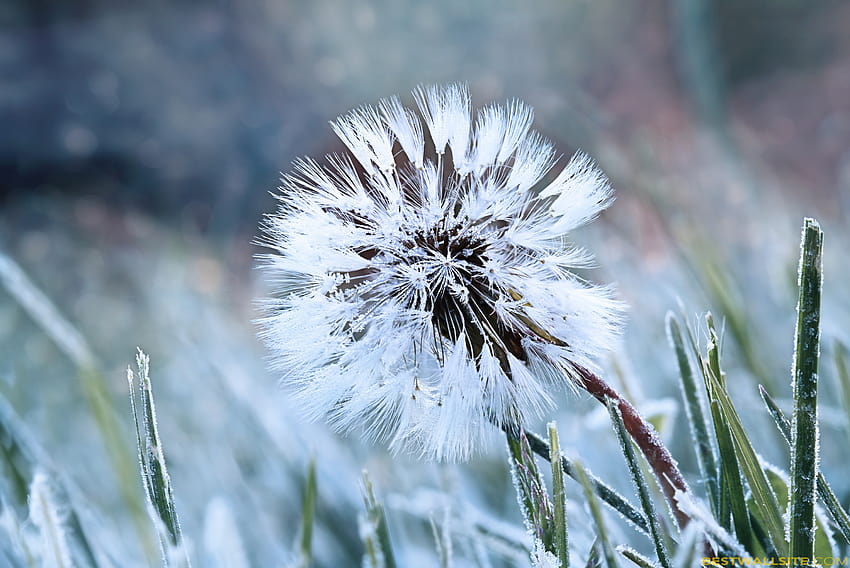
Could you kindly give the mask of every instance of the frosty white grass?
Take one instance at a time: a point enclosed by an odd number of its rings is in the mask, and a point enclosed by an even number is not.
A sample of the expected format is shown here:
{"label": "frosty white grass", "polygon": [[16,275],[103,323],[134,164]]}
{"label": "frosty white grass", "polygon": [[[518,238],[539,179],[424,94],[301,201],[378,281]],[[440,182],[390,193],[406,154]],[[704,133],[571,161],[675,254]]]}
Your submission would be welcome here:
{"label": "frosty white grass", "polygon": [[64,520],[62,515],[56,504],[52,489],[47,474],[39,469],[35,474],[30,488],[29,501],[29,518],[40,533],[40,546],[33,547],[41,552],[40,565],[46,568],[69,568],[73,566],[67,540],[65,535]]}
{"label": "frosty white grass", "polygon": [[590,256],[567,241],[568,232],[594,218],[612,199],[607,180],[584,154],[577,154],[546,184],[542,183],[557,162],[554,147],[531,129],[532,110],[520,102],[485,107],[473,119],[469,94],[463,85],[419,89],[414,93],[422,118],[393,98],[352,111],[331,124],[351,154],[328,157],[323,164],[303,158],[283,180],[278,214],[267,217],[264,244],[274,251],[265,257],[265,267],[276,296],[266,302],[263,334],[304,411],[312,418],[326,417],[338,431],[361,429],[372,439],[388,440],[392,448],[442,460],[466,460],[493,425],[511,432],[552,406],[552,388],[562,387],[610,347],[617,334],[621,309],[608,288],[592,286],[575,275],[572,269],[589,266]]}

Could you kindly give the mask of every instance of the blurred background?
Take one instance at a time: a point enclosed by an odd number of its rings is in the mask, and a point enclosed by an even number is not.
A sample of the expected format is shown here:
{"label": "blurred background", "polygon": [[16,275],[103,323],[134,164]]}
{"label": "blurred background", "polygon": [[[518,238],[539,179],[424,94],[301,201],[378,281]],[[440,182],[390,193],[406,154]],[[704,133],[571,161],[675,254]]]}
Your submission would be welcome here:
{"label": "blurred background", "polygon": [[[126,400],[125,370],[139,346],[149,353],[163,436],[181,513],[197,558],[212,558],[230,518],[250,565],[277,565],[291,554],[306,463],[314,454],[319,470],[319,566],[358,557],[359,471],[366,466],[388,501],[402,555],[412,567],[423,549],[434,555],[428,519],[435,518],[474,544],[487,537],[504,544],[493,565],[512,565],[522,531],[498,439],[471,465],[410,467],[414,462],[330,433],[321,424],[307,426],[286,401],[255,337],[255,300],[268,292],[255,266],[257,224],[277,206],[270,194],[295,157],[341,151],[327,122],[356,106],[395,94],[412,105],[411,90],[421,84],[466,81],[477,106],[519,97],[535,109],[535,127],[567,157],[579,147],[593,156],[612,180],[618,199],[602,219],[575,235],[575,241],[597,252],[599,267],[589,277],[615,284],[632,309],[622,349],[604,363],[683,454],[691,442],[673,427],[679,423],[675,363],[664,336],[664,313],[681,305],[690,317],[711,308],[723,323],[731,387],[746,409],[743,419],[772,442],[765,456],[787,468],[783,450],[757,399],[756,382],[787,400],[793,334],[798,235],[803,215],[818,217],[826,229],[825,351],[847,340],[850,302],[840,283],[850,270],[844,251],[850,199],[850,4],[837,0],[578,0],[430,2],[375,0],[132,2],[32,0],[0,3],[0,274],[0,391],[93,512],[88,522],[104,533],[104,555],[150,561],[144,538],[133,535],[134,437]],[[608,456],[615,443],[592,403],[564,394],[558,417],[565,447],[586,459],[596,473],[627,489],[629,480]],[[847,416],[827,406],[823,413],[825,470],[846,468]],[[80,349],[99,371],[94,387],[81,372]],[[843,394],[827,363],[825,397]],[[682,455],[685,471],[696,471],[691,455]]]}

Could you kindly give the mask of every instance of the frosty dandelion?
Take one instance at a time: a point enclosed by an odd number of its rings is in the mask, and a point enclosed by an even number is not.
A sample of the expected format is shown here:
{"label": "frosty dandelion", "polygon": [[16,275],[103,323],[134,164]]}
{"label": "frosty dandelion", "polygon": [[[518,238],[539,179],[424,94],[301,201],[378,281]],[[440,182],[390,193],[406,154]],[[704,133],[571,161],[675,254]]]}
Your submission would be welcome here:
{"label": "frosty dandelion", "polygon": [[419,115],[394,98],[354,110],[331,124],[350,153],[331,157],[323,164],[304,158],[283,179],[278,213],[267,218],[264,243],[272,250],[264,266],[275,288],[275,298],[267,301],[262,331],[297,398],[312,418],[324,417],[339,430],[363,429],[371,438],[388,440],[392,448],[448,460],[468,458],[481,434],[496,426],[511,432],[552,405],[552,391],[573,381],[616,337],[621,308],[606,287],[593,286],[577,277],[572,270],[589,265],[590,256],[567,241],[568,232],[592,219],[612,201],[609,184],[587,156],[577,153],[547,185],[542,183],[558,161],[553,146],[531,129],[532,110],[520,102],[486,107],[473,116],[468,90],[460,84],[416,90]]}

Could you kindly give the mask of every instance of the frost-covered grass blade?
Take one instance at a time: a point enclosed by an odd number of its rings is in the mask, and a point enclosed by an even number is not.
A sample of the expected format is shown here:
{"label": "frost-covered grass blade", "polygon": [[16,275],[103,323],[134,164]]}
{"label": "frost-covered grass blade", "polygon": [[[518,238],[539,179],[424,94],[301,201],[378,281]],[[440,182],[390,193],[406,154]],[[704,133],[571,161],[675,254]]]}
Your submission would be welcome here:
{"label": "frost-covered grass blade", "polygon": [[29,500],[29,518],[40,534],[40,549],[42,566],[60,568],[71,568],[73,564],[64,520],[56,501],[52,484],[47,474],[39,469],[35,474],[31,486]]}
{"label": "frost-covered grass blade", "polygon": [[395,568],[396,565],[384,509],[382,504],[377,500],[372,483],[367,473],[364,469],[362,479],[362,490],[365,507],[365,516],[361,517],[360,529],[361,539],[364,546],[364,567],[375,568]]}
{"label": "frost-covered grass blade", "polygon": [[790,536],[791,554],[795,557],[814,559],[816,479],[818,460],[817,387],[819,354],[823,232],[815,220],[806,218],[804,223],[799,271],[799,296],[793,375],[793,389],[794,409],[792,425],[792,459]]}
{"label": "frost-covered grass blade", "polygon": [[659,563],[664,568],[670,568],[670,561],[661,527],[649,489],[630,438],[624,424],[622,415],[616,403],[607,398],[606,403],[622,451],[625,457],[634,487],[638,496],[645,516],[648,522],[651,539],[653,543]]}
{"label": "frost-covered grass blade", "polygon": [[[640,512],[621,495],[590,472],[585,469],[585,473],[592,488],[599,498],[617,512],[633,526],[648,536],[649,530],[646,520]],[[546,459],[550,457],[550,448],[548,443],[533,432],[525,431],[524,433],[529,442],[529,446],[533,452]],[[560,459],[563,472],[579,482],[574,462],[562,454]]]}
{"label": "frost-covered grass blade", "polygon": [[608,568],[618,568],[618,564],[615,551],[610,542],[607,527],[596,494],[588,476],[582,464],[578,462],[574,462],[575,473],[577,479],[581,485],[596,528],[596,535]]}
{"label": "frost-covered grass blade", "polygon": [[[841,504],[831,487],[826,480],[822,472],[817,471],[817,492],[819,501],[830,515],[834,524],[846,542],[850,543],[850,516]],[[764,388],[760,386],[760,393],[781,434],[790,447],[792,442],[792,427],[791,423]]]}
{"label": "frost-covered grass blade", "polygon": [[[43,449],[31,436],[27,427],[16,414],[4,397],[0,396],[0,459],[0,500],[4,506],[13,507],[18,516],[25,517],[33,497],[32,487],[49,488],[41,492],[55,509],[62,511],[63,539],[67,542],[74,565],[83,568],[98,566],[92,545],[80,521],[75,505],[70,499],[61,474],[57,473],[52,461]],[[42,482],[35,484],[36,476],[41,476]]]}
{"label": "frost-covered grass blade", "polygon": [[519,438],[508,435],[508,445],[511,457],[512,474],[517,494],[525,520],[526,526],[535,539],[535,548],[541,546],[550,553],[556,554],[554,524],[554,508],[548,494],[541,474],[538,468],[525,435],[520,433]]}
{"label": "frost-covered grass blade", "polygon": [[632,548],[626,546],[620,545],[616,549],[620,554],[640,568],[657,568],[655,563]]}
{"label": "frost-covered grass blade", "polygon": [[[703,403],[685,347],[680,326],[674,314],[668,313],[666,321],[668,336],[676,354],[679,369],[680,385],[685,404],[686,414],[691,434],[694,441],[698,465],[708,500],[715,514],[719,514],[718,471],[714,446],[708,430]],[[694,345],[694,350],[698,352]]]}
{"label": "frost-covered grass blade", "polygon": [[673,559],[673,564],[674,568],[691,568],[697,565],[704,550],[704,537],[699,523],[693,523],[686,528],[680,536],[676,553]]}
{"label": "frost-covered grass blade", "polygon": [[452,565],[452,541],[450,532],[447,529],[446,522],[441,527],[432,516],[430,517],[430,524],[436,547],[437,554],[439,558],[439,564],[440,568],[450,568]]}
{"label": "frost-covered grass blade", "polygon": [[561,564],[561,568],[569,568],[569,544],[566,511],[566,494],[564,482],[564,473],[561,464],[561,453],[557,425],[553,422],[548,425],[550,452],[549,460],[551,467],[553,488],[552,493],[552,498],[554,506],[554,542],[557,555]]}
{"label": "frost-covered grass blade", "polygon": [[[751,491],[753,507],[748,510],[753,517],[763,528],[773,548],[781,555],[787,555],[788,545],[785,536],[783,517],[777,498],[772,489],[755,450],[726,389],[725,376],[720,367],[720,354],[718,337],[710,314],[707,318],[709,342],[706,358],[702,360],[702,369],[710,404],[716,404],[716,411],[712,413],[715,420],[727,424],[733,445],[735,457]],[[722,463],[724,455],[719,456]],[[717,433],[718,425],[716,421],[715,426]]]}
{"label": "frost-covered grass blade", "polygon": [[315,459],[314,457],[309,464],[305,482],[304,495],[302,505],[302,518],[300,536],[300,557],[299,568],[309,568],[312,564],[312,540],[316,498],[317,494]]}
{"label": "frost-covered grass blade", "polygon": [[749,551],[755,551],[755,541],[736,452],[728,424],[718,402],[714,401],[711,405],[711,412],[718,442],[720,460],[720,503],[718,520],[724,528],[731,531],[733,527],[737,538]]}
{"label": "frost-covered grass blade", "polygon": [[157,424],[155,405],[149,373],[149,357],[139,349],[136,359],[138,371],[138,388],[136,384],[136,376],[130,367],[126,372],[130,389],[130,406],[135,425],[142,481],[149,507],[150,514],[159,535],[163,562],[167,565],[172,561],[189,566],[189,560],[183,541],[182,532],[176,510],[171,482],[168,474]]}
{"label": "frost-covered grass blade", "polygon": [[754,320],[748,316],[746,301],[741,292],[744,288],[734,273],[724,268],[713,247],[707,243],[700,243],[699,247],[691,251],[687,256],[688,261],[700,276],[701,282],[713,305],[717,307],[724,316],[725,327],[738,347],[739,357],[752,374],[766,384],[773,387],[773,376],[765,362],[759,355],[759,350],[757,346],[758,331],[754,326]]}
{"label": "frost-covered grass blade", "polygon": [[602,559],[599,552],[599,540],[597,536],[594,540],[590,548],[587,561],[585,564],[585,568],[600,568],[602,565]]}
{"label": "frost-covered grass blade", "polygon": [[147,528],[142,502],[138,495],[134,480],[132,455],[120,435],[120,423],[115,409],[109,400],[109,388],[93,350],[83,334],[62,314],[60,310],[42,290],[34,284],[24,270],[11,258],[0,251],[0,282],[10,295],[69,360],[76,366],[81,387],[91,414],[94,418],[115,472],[123,498],[140,534],[143,542],[147,542]]}

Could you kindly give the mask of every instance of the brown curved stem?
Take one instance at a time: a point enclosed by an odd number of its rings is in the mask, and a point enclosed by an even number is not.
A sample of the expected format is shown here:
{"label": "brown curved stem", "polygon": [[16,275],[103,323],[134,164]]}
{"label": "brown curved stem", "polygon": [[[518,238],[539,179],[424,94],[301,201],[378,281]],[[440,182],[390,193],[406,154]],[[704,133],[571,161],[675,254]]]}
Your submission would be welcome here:
{"label": "brown curved stem", "polygon": [[607,397],[617,404],[622,415],[625,427],[649,463],[681,529],[691,520],[679,507],[675,497],[676,491],[688,492],[689,489],[673,457],[661,441],[653,427],[640,415],[636,409],[613,388],[601,378],[587,369],[576,365],[575,368],[581,379],[581,386],[595,398],[604,404]]}

